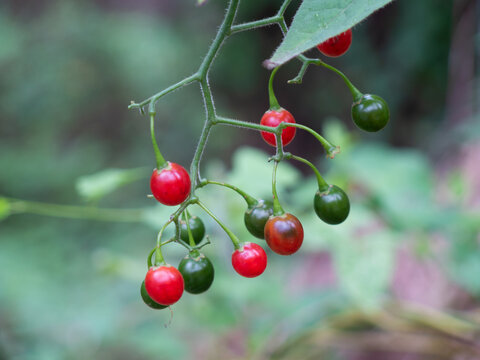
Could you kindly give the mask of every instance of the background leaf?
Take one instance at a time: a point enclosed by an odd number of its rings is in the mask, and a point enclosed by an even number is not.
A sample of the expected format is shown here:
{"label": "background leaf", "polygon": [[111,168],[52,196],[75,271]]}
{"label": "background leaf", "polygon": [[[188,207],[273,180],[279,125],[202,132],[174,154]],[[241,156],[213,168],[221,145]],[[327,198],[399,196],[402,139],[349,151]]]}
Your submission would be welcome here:
{"label": "background leaf", "polygon": [[300,6],[295,16],[291,26],[283,41],[271,58],[267,62],[269,68],[273,68],[278,66],[322,42],[349,29],[367,17],[372,13],[393,0],[304,0]]}
{"label": "background leaf", "polygon": [[122,169],[107,169],[97,173],[79,178],[76,183],[76,189],[79,194],[88,201],[97,200],[113,192],[122,186],[146,177],[147,172],[145,168],[138,168],[136,169],[130,169],[126,170]]}

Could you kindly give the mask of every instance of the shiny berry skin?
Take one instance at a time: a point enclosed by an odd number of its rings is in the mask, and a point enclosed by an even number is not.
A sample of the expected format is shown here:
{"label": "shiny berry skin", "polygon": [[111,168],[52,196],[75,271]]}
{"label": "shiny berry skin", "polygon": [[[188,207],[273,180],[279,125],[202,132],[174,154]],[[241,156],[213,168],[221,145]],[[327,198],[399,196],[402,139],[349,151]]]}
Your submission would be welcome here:
{"label": "shiny berry skin", "polygon": [[161,204],[172,206],[181,204],[189,195],[191,183],[188,172],[180,165],[171,162],[167,162],[167,166],[159,170],[155,169],[151,177],[150,186],[153,195]]}
{"label": "shiny berry skin", "polygon": [[352,30],[350,29],[338,35],[328,39],[325,41],[317,45],[318,50],[323,54],[330,57],[338,57],[342,55],[347,52],[352,42]]}
{"label": "shiny berry skin", "polygon": [[249,278],[257,277],[263,273],[266,268],[267,264],[267,256],[263,248],[258,245],[254,243],[246,242],[239,249],[235,250],[232,254],[232,265],[236,272],[242,276]]}
{"label": "shiny berry skin", "polygon": [[214,268],[210,260],[204,255],[197,252],[195,253],[191,253],[181,260],[178,269],[183,277],[185,285],[185,291],[186,291],[192,294],[199,294],[208,290],[213,282],[214,278]]}
{"label": "shiny berry skin", "polygon": [[354,123],[362,130],[370,132],[375,132],[380,130],[385,127],[389,120],[390,114],[388,106],[384,99],[376,95],[364,94],[360,99],[352,104],[352,110],[351,112]]}
{"label": "shiny berry skin", "polygon": [[300,222],[294,215],[287,213],[282,215],[270,217],[265,226],[264,236],[269,247],[276,253],[282,255],[290,255],[296,252],[301,246],[303,242],[304,233],[302,224]]}
{"label": "shiny berry skin", "polygon": [[141,296],[145,304],[151,308],[156,310],[165,309],[167,306],[156,303],[148,294],[145,288],[145,283],[143,280],[141,287]]}
{"label": "shiny berry skin", "polygon": [[342,189],[335,185],[329,185],[328,189],[322,191],[318,190],[314,197],[314,209],[319,218],[328,224],[334,225],[342,223],[348,216],[350,209],[350,204],[348,196]]}
{"label": "shiny berry skin", "polygon": [[[274,127],[278,126],[281,122],[291,123],[295,123],[295,119],[291,113],[284,109],[277,110],[269,110],[263,115],[261,119],[260,124],[265,126]],[[295,135],[296,131],[296,127],[288,127],[284,129],[283,128],[281,137],[283,146],[285,146],[290,143],[293,139]],[[269,145],[276,146],[276,139],[275,134],[261,131],[261,135],[263,138]]]}
{"label": "shiny berry skin", "polygon": [[153,266],[148,271],[145,278],[145,288],[149,296],[156,302],[162,305],[172,305],[180,299],[184,290],[184,281],[180,272],[174,267],[170,265],[163,265],[161,266]]}
{"label": "shiny berry skin", "polygon": [[266,223],[271,215],[273,215],[273,202],[264,200],[259,200],[255,206],[249,207],[246,211],[244,215],[244,219],[245,225],[248,231],[254,236],[260,239],[264,239],[264,228]]}
{"label": "shiny berry skin", "polygon": [[[202,220],[196,216],[190,216],[189,219],[189,225],[195,244],[199,244],[203,240],[205,233],[205,227]],[[188,244],[189,242],[188,230],[186,222],[182,220],[180,223],[180,238]]]}

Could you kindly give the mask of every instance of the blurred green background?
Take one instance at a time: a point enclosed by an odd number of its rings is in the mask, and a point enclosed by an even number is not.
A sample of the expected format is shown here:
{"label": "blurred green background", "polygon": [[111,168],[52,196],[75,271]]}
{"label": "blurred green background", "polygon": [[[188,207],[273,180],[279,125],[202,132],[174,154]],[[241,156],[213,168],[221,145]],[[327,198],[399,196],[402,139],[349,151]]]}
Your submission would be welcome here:
{"label": "blurred green background", "polygon": [[[146,270],[146,256],[155,243],[156,233],[172,211],[148,198],[148,178],[154,163],[147,118],[126,108],[131,100],[139,101],[194,72],[208,48],[223,15],[226,1],[211,0],[203,7],[194,7],[194,1],[152,0],[19,1],[2,0],[0,10],[0,219],[0,359],[296,359],[359,360],[480,359],[477,335],[480,321],[480,132],[478,108],[479,6],[474,0],[404,0],[395,2],[355,27],[353,44],[346,56],[328,61],[343,70],[360,90],[381,95],[390,104],[391,122],[381,133],[365,134],[354,127],[350,119],[351,94],[339,78],[322,68],[310,67],[302,85],[287,85],[286,81],[295,76],[301,64],[294,59],[279,71],[275,85],[279,102],[294,115],[297,121],[320,131],[343,151],[331,162],[313,137],[300,132],[287,150],[317,163],[328,181],[346,189],[353,205],[349,220],[339,226],[325,225],[313,213],[312,202],[316,187],[313,175],[300,164],[282,164],[279,169],[279,194],[286,210],[297,215],[305,227],[305,241],[299,253],[287,258],[270,253],[267,271],[256,279],[241,278],[230,267],[231,244],[225,234],[197,208],[191,211],[203,217],[213,244],[203,249],[215,264],[216,280],[206,295],[185,295],[172,309],[156,312],[144,306],[138,291]],[[266,85],[270,73],[261,66],[282,39],[279,29],[273,27],[237,34],[226,42],[212,69],[211,84],[219,114],[257,123],[268,105]],[[273,153],[256,132],[219,126],[212,131],[202,164],[202,173],[212,179],[229,181],[257,197],[270,195],[271,166],[265,161]],[[188,166],[203,124],[204,110],[198,85],[188,86],[157,102],[157,138],[165,158]],[[200,189],[199,196],[242,240],[254,241],[243,226],[244,202],[224,188]],[[70,210],[35,204],[31,201],[92,207],[130,209],[107,221],[72,219],[37,214]],[[236,21],[246,21],[274,15],[280,1],[243,2]],[[186,251],[173,244],[164,250],[167,260],[176,266]],[[289,20],[300,2],[295,0],[287,12]]]}

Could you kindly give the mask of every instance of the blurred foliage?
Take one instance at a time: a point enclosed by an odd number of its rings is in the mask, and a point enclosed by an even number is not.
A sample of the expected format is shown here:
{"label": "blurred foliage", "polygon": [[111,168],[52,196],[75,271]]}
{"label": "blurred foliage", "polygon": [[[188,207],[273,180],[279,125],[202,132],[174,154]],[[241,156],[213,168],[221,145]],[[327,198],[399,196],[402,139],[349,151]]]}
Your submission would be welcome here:
{"label": "blurred foliage", "polygon": [[[209,292],[199,296],[186,294],[174,308],[172,324],[164,330],[171,317],[169,311],[155,312],[144,306],[139,296],[140,284],[146,270],[146,256],[154,245],[156,233],[172,210],[147,199],[149,167],[154,166],[146,118],[125,109],[131,99],[140,100],[193,72],[211,41],[224,10],[224,2],[210,1],[198,8],[193,1],[26,1],[6,0],[0,4],[0,256],[0,359],[215,359],[265,357],[285,345],[306,350],[302,335],[324,330],[331,318],[360,309],[373,318],[357,322],[347,330],[379,330],[377,312],[397,295],[398,251],[412,247],[415,261],[438,264],[444,279],[462,301],[449,300],[447,292],[435,293],[435,284],[419,285],[420,275],[407,279],[422,299],[432,292],[445,300],[443,310],[471,310],[469,321],[478,321],[480,218],[477,205],[469,201],[478,193],[458,158],[464,146],[479,144],[480,132],[478,117],[451,130],[444,121],[453,1],[397,1],[355,28],[354,44],[346,56],[331,62],[346,72],[360,89],[380,94],[391,104],[392,121],[382,134],[360,134],[349,122],[350,94],[338,78],[322,69],[310,68],[301,87],[282,85],[298,72],[299,62],[291,61],[277,76],[278,99],[296,116],[297,121],[320,131],[343,150],[333,161],[321,161],[320,147],[308,134],[300,133],[287,150],[319,163],[327,180],[348,190],[352,204],[350,219],[340,226],[323,225],[312,210],[316,181],[301,164],[280,164],[278,190],[286,210],[296,213],[304,225],[306,237],[301,250],[294,257],[281,257],[269,252],[269,267],[259,279],[241,279],[230,267],[231,244],[215,223],[202,214],[213,244],[204,248],[216,267],[216,278]],[[211,82],[221,114],[256,122],[266,109],[268,72],[260,66],[280,42],[280,32],[273,28],[240,34],[226,43],[213,69]],[[253,132],[221,127],[212,131],[202,164],[202,173],[213,179],[229,181],[256,196],[270,196],[271,167],[266,161],[272,150]],[[197,87],[190,86],[172,94],[158,103],[158,139],[166,158],[188,165],[203,123],[204,111]],[[29,214],[16,215],[10,197],[63,204],[87,202],[103,207],[139,208],[142,215],[139,223],[105,223],[41,217]],[[252,240],[243,225],[244,200],[227,190],[210,185],[198,192],[202,199],[242,239]],[[239,15],[240,22],[273,14],[278,1],[243,2]],[[316,338],[315,342],[326,359],[351,359],[348,355],[336,352]],[[165,250],[166,259],[176,266],[185,249],[172,245]],[[454,335],[464,337],[464,328]]]}

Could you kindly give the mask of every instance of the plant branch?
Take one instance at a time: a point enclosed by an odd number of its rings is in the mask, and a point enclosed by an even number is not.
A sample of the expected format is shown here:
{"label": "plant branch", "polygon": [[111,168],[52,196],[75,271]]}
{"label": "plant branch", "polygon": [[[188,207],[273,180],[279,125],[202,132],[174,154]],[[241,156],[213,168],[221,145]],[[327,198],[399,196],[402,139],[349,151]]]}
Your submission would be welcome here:
{"label": "plant branch", "polygon": [[128,107],[128,109],[136,109],[140,108],[141,109],[145,106],[151,103],[155,104],[161,97],[178,89],[179,88],[196,81],[200,80],[199,74],[196,73],[174,84],[154,95],[143,101],[139,103],[132,102]]}

